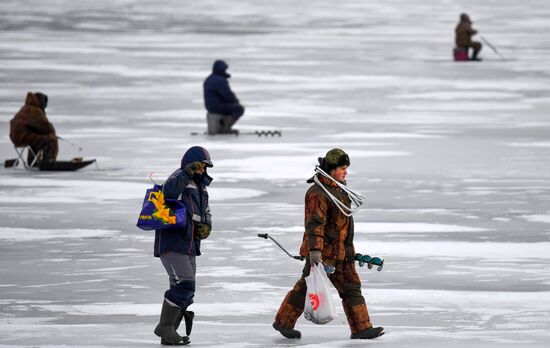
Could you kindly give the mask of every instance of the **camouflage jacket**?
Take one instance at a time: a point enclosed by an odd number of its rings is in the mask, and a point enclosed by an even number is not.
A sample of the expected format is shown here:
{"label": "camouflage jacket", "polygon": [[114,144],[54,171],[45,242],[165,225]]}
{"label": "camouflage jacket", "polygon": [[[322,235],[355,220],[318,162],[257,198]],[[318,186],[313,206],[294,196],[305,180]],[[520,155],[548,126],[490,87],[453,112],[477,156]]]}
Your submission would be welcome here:
{"label": "camouflage jacket", "polygon": [[[318,250],[322,251],[322,258],[325,263],[332,264],[336,261],[352,260],[355,254],[355,250],[353,245],[354,229],[353,218],[345,216],[325,193],[323,189],[314,183],[308,190],[305,197],[305,231],[302,244],[300,250],[300,255],[304,257],[308,256],[310,250]],[[349,198],[335,183],[328,179],[320,176],[320,181],[324,186],[330,192],[339,200],[350,207],[351,202]],[[313,177],[307,182],[309,183],[313,182]]]}

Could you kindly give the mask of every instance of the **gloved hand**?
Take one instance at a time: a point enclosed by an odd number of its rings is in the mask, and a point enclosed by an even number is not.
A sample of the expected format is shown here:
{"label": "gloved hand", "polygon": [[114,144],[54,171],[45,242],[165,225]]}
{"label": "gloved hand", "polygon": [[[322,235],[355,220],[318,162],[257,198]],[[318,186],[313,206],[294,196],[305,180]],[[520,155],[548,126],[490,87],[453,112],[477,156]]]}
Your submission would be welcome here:
{"label": "gloved hand", "polygon": [[208,238],[208,237],[210,234],[211,229],[209,225],[201,223],[198,223],[195,227],[195,239],[200,240]]}
{"label": "gloved hand", "polygon": [[204,168],[204,164],[200,162],[191,162],[185,166],[184,171],[191,177],[198,171]]}
{"label": "gloved hand", "polygon": [[313,265],[322,262],[322,255],[321,251],[317,250],[313,250],[309,252],[309,256],[310,264]]}

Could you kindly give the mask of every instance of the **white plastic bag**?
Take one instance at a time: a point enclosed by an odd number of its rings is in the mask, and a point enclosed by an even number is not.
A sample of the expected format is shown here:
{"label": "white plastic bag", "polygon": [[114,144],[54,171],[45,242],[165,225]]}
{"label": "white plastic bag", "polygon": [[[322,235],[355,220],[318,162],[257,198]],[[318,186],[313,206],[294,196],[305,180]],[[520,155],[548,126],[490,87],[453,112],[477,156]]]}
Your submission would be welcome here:
{"label": "white plastic bag", "polygon": [[330,293],[330,280],[329,280],[322,264],[320,263],[311,267],[310,275],[305,278],[307,287],[304,312],[304,317],[308,320],[316,324],[325,324],[337,317],[335,305],[334,301]]}

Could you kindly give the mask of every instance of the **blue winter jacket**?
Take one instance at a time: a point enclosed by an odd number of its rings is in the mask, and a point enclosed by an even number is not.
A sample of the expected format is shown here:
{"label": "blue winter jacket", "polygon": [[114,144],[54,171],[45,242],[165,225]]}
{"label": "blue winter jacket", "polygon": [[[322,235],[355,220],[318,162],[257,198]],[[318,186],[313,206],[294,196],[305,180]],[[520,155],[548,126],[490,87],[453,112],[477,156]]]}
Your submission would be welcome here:
{"label": "blue winter jacket", "polygon": [[206,79],[203,84],[204,98],[205,106],[208,112],[225,114],[227,109],[228,104],[239,104],[239,100],[231,90],[228,80],[230,76],[226,71],[229,66],[222,60],[217,60],[213,66],[212,72]]}
{"label": "blue winter jacket", "polygon": [[169,251],[192,255],[201,255],[200,250],[200,240],[195,239],[195,227],[197,223],[203,223],[212,226],[207,187],[213,179],[205,173],[197,180],[187,174],[183,169],[188,164],[194,162],[204,162],[211,163],[209,155],[199,146],[191,148],[182,159],[181,168],[176,170],[163,184],[163,192],[167,202],[178,200],[184,204],[187,210],[187,223],[185,228],[164,230],[155,230],[154,256],[159,257],[161,254]]}

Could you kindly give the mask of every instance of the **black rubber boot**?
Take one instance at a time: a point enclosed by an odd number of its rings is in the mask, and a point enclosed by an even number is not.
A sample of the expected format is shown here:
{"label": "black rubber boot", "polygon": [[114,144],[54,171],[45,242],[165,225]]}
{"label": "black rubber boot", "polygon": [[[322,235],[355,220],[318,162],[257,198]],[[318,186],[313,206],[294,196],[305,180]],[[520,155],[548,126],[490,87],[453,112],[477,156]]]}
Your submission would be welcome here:
{"label": "black rubber boot", "polygon": [[[184,318],[185,312],[180,310],[180,313],[177,318],[174,324],[174,330],[177,332],[178,329],[183,318]],[[161,338],[161,344],[164,345],[174,345],[172,344]],[[189,340],[188,335],[189,337],[189,333],[186,333],[186,336],[183,336],[181,337],[185,340]],[[186,327],[186,332],[188,331]]]}
{"label": "black rubber boot", "polygon": [[177,331],[184,316],[185,311],[181,311],[180,309],[180,313],[179,313],[177,318],[174,324],[174,329]]}
{"label": "black rubber boot", "polygon": [[275,322],[274,322],[272,326],[276,330],[280,332],[284,337],[291,339],[300,339],[301,337],[301,332],[297,330],[289,328],[285,328]]}
{"label": "black rubber boot", "polygon": [[185,321],[186,329],[186,334],[188,337],[191,333],[193,324],[194,315],[194,312],[192,311],[187,311],[183,312],[183,317]]}
{"label": "black rubber boot", "polygon": [[179,307],[172,306],[165,300],[162,307],[161,314],[159,322],[154,331],[157,336],[161,337],[161,344],[166,345],[185,345],[190,343],[188,336],[182,337],[176,332],[174,325],[180,314],[181,310]]}
{"label": "black rubber boot", "polygon": [[385,334],[384,329],[383,327],[374,327],[372,328],[363,330],[355,334],[352,334],[350,338],[353,339],[373,339],[377,337],[379,337]]}

